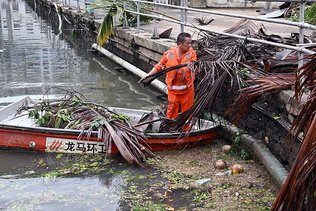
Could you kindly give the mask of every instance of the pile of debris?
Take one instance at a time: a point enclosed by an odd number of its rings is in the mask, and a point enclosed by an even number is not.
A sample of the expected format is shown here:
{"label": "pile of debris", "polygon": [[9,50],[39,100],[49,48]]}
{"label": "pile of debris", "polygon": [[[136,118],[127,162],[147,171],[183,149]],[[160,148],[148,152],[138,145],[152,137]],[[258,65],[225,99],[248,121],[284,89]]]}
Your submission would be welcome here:
{"label": "pile of debris", "polygon": [[[316,120],[315,112],[316,110],[316,54],[303,56],[305,65],[298,69],[298,53],[293,51],[278,47],[274,47],[267,44],[249,42],[247,39],[243,40],[216,34],[208,33],[204,33],[197,42],[199,59],[196,65],[199,72],[196,94],[198,99],[196,103],[186,116],[189,117],[201,114],[202,109],[212,111],[214,103],[222,92],[228,92],[230,99],[227,100],[226,108],[234,117],[237,121],[259,97],[264,94],[282,90],[294,89],[296,101],[303,105],[299,113],[292,123],[289,133],[288,145],[292,146],[295,139],[302,134],[302,141],[300,149],[285,184],[282,188],[276,201],[273,207],[274,210],[279,210],[282,206],[284,211],[290,209],[297,210],[308,209],[311,207],[315,208],[315,198],[313,194],[315,190],[316,180],[315,172],[316,166],[315,160],[316,154]],[[226,31],[226,32],[283,44],[291,45],[295,45],[299,42],[297,36],[293,36],[286,38],[276,35],[270,35],[266,34],[263,25],[257,25],[253,22],[248,20],[243,20],[236,26]],[[307,100],[302,101],[302,97],[303,93],[307,93]],[[311,42],[310,37],[305,37],[305,42]],[[180,124],[183,120],[181,114],[178,119]],[[311,47],[310,50],[315,52],[316,48]]]}

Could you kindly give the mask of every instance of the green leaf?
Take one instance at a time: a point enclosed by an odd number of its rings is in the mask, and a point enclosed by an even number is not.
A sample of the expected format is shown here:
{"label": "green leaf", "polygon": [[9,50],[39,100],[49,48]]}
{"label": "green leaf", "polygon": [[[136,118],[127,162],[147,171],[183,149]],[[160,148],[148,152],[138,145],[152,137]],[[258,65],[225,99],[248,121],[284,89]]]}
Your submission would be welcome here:
{"label": "green leaf", "polygon": [[41,126],[45,125],[46,122],[44,118],[42,117],[41,117],[37,119],[36,123]]}
{"label": "green leaf", "polygon": [[59,159],[63,157],[63,154],[57,154],[56,157],[56,159]]}
{"label": "green leaf", "polygon": [[40,159],[38,163],[39,166],[46,166],[47,165],[46,162],[42,159]]}
{"label": "green leaf", "polygon": [[89,166],[93,167],[98,166],[99,163],[98,162],[94,162],[89,165]]}
{"label": "green leaf", "polygon": [[51,171],[53,172],[49,172],[43,175],[45,177],[56,177],[60,176],[60,173],[56,171]]}
{"label": "green leaf", "polygon": [[104,43],[108,40],[110,36],[114,34],[114,32],[113,17],[117,14],[118,8],[117,10],[117,5],[114,3],[113,3],[110,8],[108,13],[107,14],[104,18],[102,23],[101,24],[97,38],[97,42],[99,46],[103,46]]}

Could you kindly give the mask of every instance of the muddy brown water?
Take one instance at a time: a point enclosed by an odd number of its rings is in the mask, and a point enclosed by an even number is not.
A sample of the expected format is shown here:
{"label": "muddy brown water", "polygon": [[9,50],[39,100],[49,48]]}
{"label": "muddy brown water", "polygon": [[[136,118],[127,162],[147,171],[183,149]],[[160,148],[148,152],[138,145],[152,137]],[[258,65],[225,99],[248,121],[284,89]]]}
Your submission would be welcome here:
{"label": "muddy brown water", "polygon": [[[149,108],[163,102],[156,98],[159,93],[149,88],[144,88],[137,84],[137,78],[103,56],[90,50],[91,43],[87,43],[75,30],[67,34],[50,24],[57,20],[44,19],[36,13],[30,5],[23,0],[16,0],[12,1],[0,0],[0,106],[4,106],[24,96],[41,97],[49,87],[55,86],[69,90],[76,90],[85,96],[88,100],[108,106],[112,106],[132,108]],[[96,173],[88,171],[93,167],[89,166],[87,172],[56,177],[47,176],[48,172],[52,172],[57,168],[64,168],[69,164],[65,160],[69,161],[69,157],[65,156],[57,160],[56,155],[27,152],[6,151],[2,150],[0,154],[0,210],[125,210],[121,195],[130,184],[125,179],[131,175],[148,175],[153,169],[141,169],[130,166],[118,158],[110,159],[110,164],[106,164],[103,170]],[[51,89],[49,94],[59,94],[64,93],[57,89]],[[91,162],[95,162],[92,158]]]}

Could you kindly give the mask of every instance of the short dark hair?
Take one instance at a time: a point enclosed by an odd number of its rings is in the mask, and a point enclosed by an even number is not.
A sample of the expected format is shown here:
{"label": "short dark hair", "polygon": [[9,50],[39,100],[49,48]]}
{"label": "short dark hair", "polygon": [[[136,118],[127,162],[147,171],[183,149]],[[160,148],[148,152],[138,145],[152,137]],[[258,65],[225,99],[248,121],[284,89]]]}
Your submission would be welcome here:
{"label": "short dark hair", "polygon": [[185,38],[191,38],[191,34],[184,32],[183,32],[179,34],[177,38],[177,44],[182,43],[186,42],[185,41]]}

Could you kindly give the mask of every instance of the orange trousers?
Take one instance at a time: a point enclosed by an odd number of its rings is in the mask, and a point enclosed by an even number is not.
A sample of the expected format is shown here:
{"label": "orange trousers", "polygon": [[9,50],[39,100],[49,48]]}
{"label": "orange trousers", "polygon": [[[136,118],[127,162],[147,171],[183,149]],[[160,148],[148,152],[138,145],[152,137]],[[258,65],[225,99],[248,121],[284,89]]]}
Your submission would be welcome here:
{"label": "orange trousers", "polygon": [[178,117],[178,114],[184,112],[188,110],[192,107],[194,99],[194,89],[189,89],[188,92],[187,92],[183,94],[176,94],[171,91],[168,92],[168,104],[166,116],[170,119],[174,119]]}

